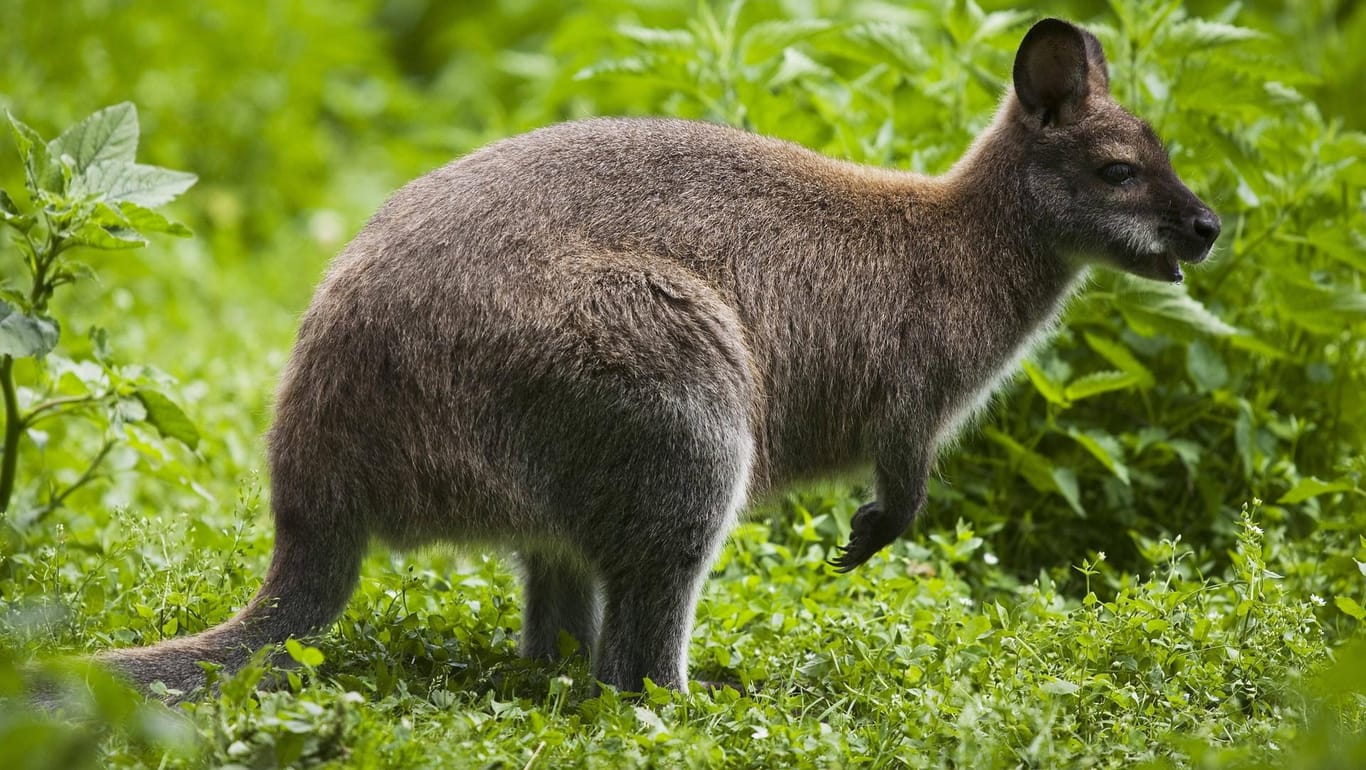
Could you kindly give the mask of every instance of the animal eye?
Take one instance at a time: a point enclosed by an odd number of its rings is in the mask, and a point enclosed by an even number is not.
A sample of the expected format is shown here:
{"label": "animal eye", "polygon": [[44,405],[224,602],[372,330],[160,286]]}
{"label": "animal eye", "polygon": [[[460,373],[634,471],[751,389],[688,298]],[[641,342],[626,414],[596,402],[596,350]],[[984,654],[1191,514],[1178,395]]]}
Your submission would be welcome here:
{"label": "animal eye", "polygon": [[1099,175],[1107,182],[1113,185],[1122,185],[1132,180],[1136,177],[1136,169],[1131,164],[1120,162],[1114,162],[1106,165],[1099,170]]}

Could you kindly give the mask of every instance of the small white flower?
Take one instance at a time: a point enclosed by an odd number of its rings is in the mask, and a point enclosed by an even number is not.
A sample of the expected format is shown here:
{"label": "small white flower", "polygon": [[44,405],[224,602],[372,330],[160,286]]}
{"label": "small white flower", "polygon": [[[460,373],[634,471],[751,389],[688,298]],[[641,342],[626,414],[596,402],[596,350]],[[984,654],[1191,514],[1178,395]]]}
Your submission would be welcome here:
{"label": "small white flower", "polygon": [[1311,602],[1317,606],[1321,607],[1326,605],[1326,601],[1321,597],[1316,594],[1311,593],[1309,598]]}
{"label": "small white flower", "polygon": [[997,565],[999,561],[998,557],[994,553],[986,552],[983,557],[984,562],[988,565],[993,566]]}

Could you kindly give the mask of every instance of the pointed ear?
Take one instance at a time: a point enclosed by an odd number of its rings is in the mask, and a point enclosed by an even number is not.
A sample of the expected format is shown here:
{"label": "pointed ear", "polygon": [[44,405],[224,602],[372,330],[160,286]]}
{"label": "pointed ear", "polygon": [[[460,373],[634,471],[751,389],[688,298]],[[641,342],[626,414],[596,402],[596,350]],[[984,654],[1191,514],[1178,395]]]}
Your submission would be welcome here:
{"label": "pointed ear", "polygon": [[1038,116],[1043,124],[1064,124],[1072,122],[1094,84],[1103,87],[1108,87],[1108,74],[1099,42],[1090,34],[1067,22],[1049,18],[1036,23],[1026,34],[1017,53],[1013,70],[1015,93],[1021,104],[1031,115]]}
{"label": "pointed ear", "polygon": [[1108,64],[1100,41],[1091,33],[1083,29],[1077,28],[1084,38],[1089,69],[1090,87],[1094,90],[1109,92]]}

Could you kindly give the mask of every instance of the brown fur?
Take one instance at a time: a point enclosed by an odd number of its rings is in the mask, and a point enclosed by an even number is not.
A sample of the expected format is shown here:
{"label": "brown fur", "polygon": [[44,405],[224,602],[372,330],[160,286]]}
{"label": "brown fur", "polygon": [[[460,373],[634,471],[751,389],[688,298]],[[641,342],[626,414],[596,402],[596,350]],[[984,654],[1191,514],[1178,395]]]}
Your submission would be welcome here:
{"label": "brown fur", "polygon": [[[237,666],[254,647],[325,626],[344,607],[371,535],[401,548],[439,540],[513,545],[524,568],[527,597],[522,649],[530,656],[554,656],[560,629],[593,646],[596,677],[619,687],[638,688],[644,676],[675,687],[686,681],[686,648],[698,589],[717,548],[747,495],[872,459],[880,496],[860,510],[838,568],[852,569],[903,532],[920,506],[935,450],[1052,321],[1089,262],[1166,280],[1180,279],[1175,258],[1199,260],[1217,235],[1217,220],[1177,179],[1151,129],[1110,100],[1100,44],[1072,25],[1047,19],[1027,34],[1015,68],[1015,93],[1007,94],[995,121],[949,174],[934,178],[837,162],[792,144],[715,125],[674,120],[600,119],[557,125],[489,146],[401,188],[336,259],[306,315],[281,388],[269,446],[278,551],[260,594],[238,617],[203,634],[147,648],[110,652],[103,659],[143,684],[159,679],[184,691],[202,681],[196,659]],[[1098,170],[1118,160],[1139,169],[1138,182],[1105,181]]]}

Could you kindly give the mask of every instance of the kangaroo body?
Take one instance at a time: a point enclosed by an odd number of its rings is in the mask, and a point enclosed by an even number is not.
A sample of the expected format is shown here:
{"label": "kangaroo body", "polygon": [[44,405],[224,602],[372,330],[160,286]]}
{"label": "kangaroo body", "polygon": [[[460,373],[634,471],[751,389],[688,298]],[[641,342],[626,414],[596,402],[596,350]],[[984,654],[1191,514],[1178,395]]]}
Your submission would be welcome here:
{"label": "kangaroo body", "polygon": [[[1165,280],[1180,279],[1176,258],[1201,259],[1217,233],[1217,219],[1175,179],[1152,133],[1104,94],[1104,62],[1094,38],[1063,22],[1045,21],[1022,44],[1014,85],[992,126],[947,176],[934,178],[838,162],[792,144],[714,125],[674,120],[598,119],[553,126],[489,146],[401,188],[333,263],[303,321],[281,386],[269,446],[277,551],[261,592],[234,620],[196,636],[102,656],[138,681],[189,690],[204,680],[198,659],[238,666],[255,647],[327,625],[345,606],[371,537],[402,548],[441,540],[512,546],[521,565],[526,597],[521,649],[529,656],[555,657],[561,630],[592,648],[596,678],[622,688],[685,684],[688,640],[701,581],[745,500],[788,481],[873,461],[879,498],[860,509],[838,567],[851,570],[900,535],[920,508],[936,449],[1055,317],[1087,264],[1096,261]],[[1124,197],[1086,154],[1108,142],[1102,162],[1152,167],[1152,203]],[[1069,182],[1069,163],[1085,166],[1086,184]]]}

